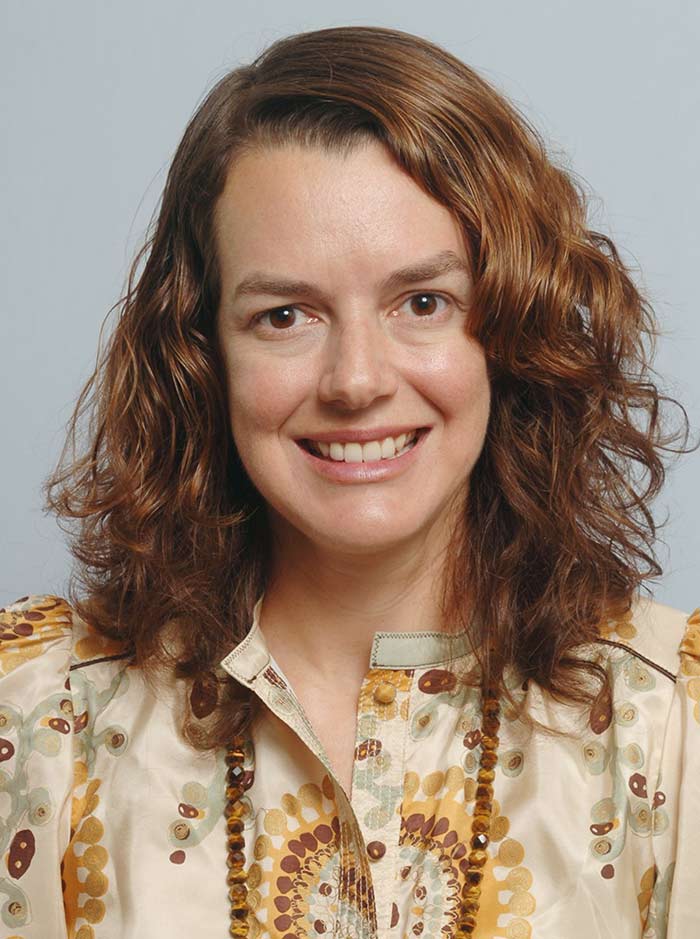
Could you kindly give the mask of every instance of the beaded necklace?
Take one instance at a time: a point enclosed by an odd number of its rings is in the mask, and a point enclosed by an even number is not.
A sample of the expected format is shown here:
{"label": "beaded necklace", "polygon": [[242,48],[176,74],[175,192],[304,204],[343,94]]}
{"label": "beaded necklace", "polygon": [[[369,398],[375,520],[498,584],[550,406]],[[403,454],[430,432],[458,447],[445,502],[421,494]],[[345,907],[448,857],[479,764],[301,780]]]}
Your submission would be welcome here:
{"label": "beaded necklace", "polygon": [[[460,916],[453,939],[471,939],[476,928],[484,866],[489,858],[487,850],[493,809],[493,785],[497,760],[498,734],[500,723],[500,703],[494,689],[482,689],[481,757],[477,777],[476,797],[472,821],[470,846],[461,897]],[[226,782],[227,866],[227,880],[231,920],[228,934],[234,937],[247,937],[249,933],[247,894],[247,873],[245,869],[243,805],[243,788],[245,739],[241,736],[236,736],[226,754],[227,775]]]}

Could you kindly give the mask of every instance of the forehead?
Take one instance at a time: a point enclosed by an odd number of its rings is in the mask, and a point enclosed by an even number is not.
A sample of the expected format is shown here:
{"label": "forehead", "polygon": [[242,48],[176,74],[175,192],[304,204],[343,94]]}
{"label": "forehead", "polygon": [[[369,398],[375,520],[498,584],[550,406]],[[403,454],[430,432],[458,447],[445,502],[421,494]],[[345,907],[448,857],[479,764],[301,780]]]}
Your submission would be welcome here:
{"label": "forehead", "polygon": [[217,247],[223,275],[246,272],[250,267],[291,268],[279,273],[336,274],[341,271],[365,276],[373,269],[381,269],[449,249],[467,258],[460,226],[451,212],[428,194],[396,163],[387,149],[378,142],[361,143],[347,154],[334,153],[318,147],[286,146],[249,152],[235,161],[229,171],[224,190],[217,204],[215,219]]}

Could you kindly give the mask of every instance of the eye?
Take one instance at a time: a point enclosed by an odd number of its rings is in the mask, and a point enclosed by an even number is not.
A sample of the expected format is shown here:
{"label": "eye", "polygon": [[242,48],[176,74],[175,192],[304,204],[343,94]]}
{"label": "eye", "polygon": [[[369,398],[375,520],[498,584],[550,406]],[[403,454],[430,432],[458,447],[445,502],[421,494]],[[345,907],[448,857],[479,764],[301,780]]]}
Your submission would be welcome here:
{"label": "eye", "polygon": [[[416,318],[423,319],[435,319],[449,307],[449,301],[441,295],[429,292],[420,292],[409,297],[398,309],[408,306],[410,312],[414,314]],[[439,303],[443,304],[441,309]]]}
{"label": "eye", "polygon": [[261,312],[253,318],[253,326],[261,323],[268,317],[268,323],[275,331],[285,331],[289,329],[297,323],[299,312],[304,313],[297,307],[292,305],[288,305]]}

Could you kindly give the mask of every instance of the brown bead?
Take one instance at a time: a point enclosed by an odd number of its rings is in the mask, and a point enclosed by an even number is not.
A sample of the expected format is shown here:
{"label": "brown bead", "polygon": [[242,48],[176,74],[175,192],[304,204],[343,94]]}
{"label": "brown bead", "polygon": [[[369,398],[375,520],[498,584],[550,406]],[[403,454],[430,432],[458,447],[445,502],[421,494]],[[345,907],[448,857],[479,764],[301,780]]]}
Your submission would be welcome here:
{"label": "brown bead", "polygon": [[229,926],[229,935],[235,937],[247,937],[249,934],[249,927],[247,922],[244,918],[243,920],[233,920]]}
{"label": "brown bead", "polygon": [[475,800],[474,813],[476,815],[491,815],[493,809],[493,805],[491,801],[482,797]]}
{"label": "brown bead", "polygon": [[225,795],[227,801],[226,810],[227,812],[237,810],[237,805],[240,801],[243,795],[243,791],[241,787],[235,786],[226,786]]}
{"label": "brown bead", "polygon": [[245,840],[237,833],[229,835],[227,843],[229,851],[242,852],[245,847]]}
{"label": "brown bead", "polygon": [[481,884],[483,877],[483,871],[479,869],[468,869],[466,873],[465,878],[466,882],[471,886],[475,886]]}
{"label": "brown bead", "polygon": [[462,892],[461,894],[464,901],[479,901],[481,894],[481,885],[470,885],[465,883],[462,888]]}
{"label": "brown bead", "polygon": [[479,783],[483,783],[490,784],[494,782],[495,776],[495,771],[491,769],[480,768],[478,771],[477,778]]}
{"label": "brown bead", "polygon": [[244,823],[242,818],[238,816],[228,816],[226,822],[227,820],[227,829],[229,833],[242,833],[244,829]]}
{"label": "brown bead", "polygon": [[469,899],[463,898],[462,907],[462,915],[469,914],[476,916],[479,907],[479,903],[478,899]]}
{"label": "brown bead", "polygon": [[229,851],[227,855],[227,863],[228,867],[236,869],[241,869],[246,861],[242,851]]}
{"label": "brown bead", "polygon": [[247,897],[247,886],[243,883],[230,885],[228,893],[229,899],[232,903],[239,904],[246,901]]}
{"label": "brown bead", "polygon": [[472,831],[475,833],[485,833],[490,830],[491,820],[489,815],[474,815],[472,823]]}
{"label": "brown bead", "polygon": [[[476,918],[472,913],[467,913],[460,918],[459,928],[463,930],[470,930],[473,932],[477,923]],[[471,933],[467,933],[468,935]]]}
{"label": "brown bead", "polygon": [[482,833],[477,833],[471,838],[470,845],[473,850],[485,849],[488,845],[490,840],[486,834]]}
{"label": "brown bead", "polygon": [[481,742],[482,749],[489,750],[496,750],[499,744],[499,740],[498,736],[486,734],[482,736],[480,743]]}
{"label": "brown bead", "polygon": [[479,849],[480,850],[473,850],[469,853],[468,858],[469,864],[478,867],[483,867],[486,863],[488,859],[487,851]]}
{"label": "brown bead", "polygon": [[247,880],[247,872],[242,868],[229,868],[227,875],[227,885],[231,886],[235,884],[245,884]]}
{"label": "brown bead", "polygon": [[489,784],[478,784],[476,791],[476,800],[486,800],[491,801],[493,798],[493,786]]}
{"label": "brown bead", "polygon": [[245,759],[245,755],[242,749],[230,748],[226,754],[225,761],[228,768],[243,763]]}
{"label": "brown bead", "polygon": [[496,752],[491,750],[483,750],[480,759],[480,766],[489,769],[494,767],[498,761],[498,756]]}

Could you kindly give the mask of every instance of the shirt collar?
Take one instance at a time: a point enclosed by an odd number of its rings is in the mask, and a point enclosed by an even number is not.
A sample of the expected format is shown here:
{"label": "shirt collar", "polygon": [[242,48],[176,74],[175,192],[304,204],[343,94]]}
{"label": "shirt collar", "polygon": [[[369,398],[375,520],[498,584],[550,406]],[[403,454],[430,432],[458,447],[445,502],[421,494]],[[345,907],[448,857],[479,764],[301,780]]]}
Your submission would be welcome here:
{"label": "shirt collar", "polygon": [[[436,631],[400,632],[386,631],[375,631],[370,654],[369,669],[381,668],[390,669],[425,668],[434,667],[470,654],[471,650],[468,634],[466,630],[454,635]],[[254,607],[252,624],[247,634],[219,664],[230,675],[246,685],[253,683],[258,675],[274,662],[259,625],[260,611],[264,596],[260,596]],[[274,663],[277,670],[282,670]]]}

